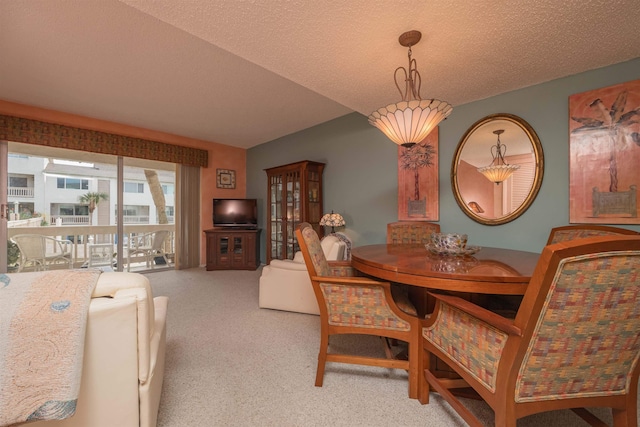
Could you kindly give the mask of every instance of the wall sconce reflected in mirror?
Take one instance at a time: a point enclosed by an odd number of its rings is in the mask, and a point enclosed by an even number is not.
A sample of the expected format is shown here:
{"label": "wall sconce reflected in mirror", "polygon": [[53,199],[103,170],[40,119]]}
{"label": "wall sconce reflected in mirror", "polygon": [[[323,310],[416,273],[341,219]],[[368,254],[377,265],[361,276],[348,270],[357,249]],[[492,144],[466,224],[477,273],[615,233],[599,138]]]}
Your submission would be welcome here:
{"label": "wall sconce reflected in mirror", "polygon": [[492,132],[497,135],[497,144],[491,147],[491,152],[493,159],[490,165],[484,167],[478,168],[478,172],[482,173],[488,180],[497,184],[506,180],[521,166],[517,165],[511,165],[507,164],[503,157],[506,152],[507,148],[505,145],[501,144],[500,135],[505,131],[503,129],[499,129]]}
{"label": "wall sconce reflected in mirror", "polygon": [[474,213],[484,213],[484,211],[478,203],[474,201],[472,201],[468,203],[468,205]]}

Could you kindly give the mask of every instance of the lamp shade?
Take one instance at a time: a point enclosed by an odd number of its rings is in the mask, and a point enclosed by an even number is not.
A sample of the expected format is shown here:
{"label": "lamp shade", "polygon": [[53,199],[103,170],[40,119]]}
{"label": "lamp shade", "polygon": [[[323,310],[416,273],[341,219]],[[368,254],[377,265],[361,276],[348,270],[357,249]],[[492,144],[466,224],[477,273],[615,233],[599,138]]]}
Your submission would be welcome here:
{"label": "lamp shade", "polygon": [[452,112],[453,107],[446,102],[436,99],[430,99],[426,100],[420,100],[402,101],[394,104],[390,104],[375,111],[369,115],[368,120],[370,124],[376,127],[395,143],[402,146],[409,147],[414,145],[423,141],[434,128]]}
{"label": "lamp shade", "polygon": [[504,181],[510,177],[518,168],[519,170],[519,165],[501,164],[503,165],[492,165],[484,167],[478,168],[478,171],[484,175],[488,179],[492,182],[498,184]]}
{"label": "lamp shade", "polygon": [[325,214],[321,219],[319,224],[322,226],[338,227],[346,225],[344,218],[339,214],[332,211],[330,214]]}

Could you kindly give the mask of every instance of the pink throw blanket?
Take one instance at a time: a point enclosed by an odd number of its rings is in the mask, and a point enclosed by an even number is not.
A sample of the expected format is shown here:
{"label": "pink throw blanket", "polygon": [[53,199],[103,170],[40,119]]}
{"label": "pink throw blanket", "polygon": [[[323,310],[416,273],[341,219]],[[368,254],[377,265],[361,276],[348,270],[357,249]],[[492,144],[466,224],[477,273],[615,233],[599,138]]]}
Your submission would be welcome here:
{"label": "pink throw blanket", "polygon": [[63,270],[30,273],[0,274],[0,426],[7,426],[16,423],[39,420],[65,419],[74,415],[80,384],[87,317],[91,296],[101,272],[97,270]]}

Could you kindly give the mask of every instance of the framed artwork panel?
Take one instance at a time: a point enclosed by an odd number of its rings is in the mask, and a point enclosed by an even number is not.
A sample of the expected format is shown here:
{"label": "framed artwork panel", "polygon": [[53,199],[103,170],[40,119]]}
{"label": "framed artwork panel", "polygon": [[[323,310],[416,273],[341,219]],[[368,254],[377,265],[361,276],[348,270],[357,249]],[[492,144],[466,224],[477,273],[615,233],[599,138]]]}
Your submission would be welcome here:
{"label": "framed artwork panel", "polygon": [[640,183],[640,79],[569,96],[570,127],[570,162],[569,166],[570,204],[570,223],[640,224],[640,207],[638,203],[638,189]]}
{"label": "framed artwork panel", "polygon": [[398,146],[398,220],[425,221],[439,221],[439,209],[438,152],[439,130],[437,126],[422,142],[409,148]]}
{"label": "framed artwork panel", "polygon": [[235,189],[236,185],[235,176],[235,171],[226,169],[216,169],[217,173],[216,184],[217,188]]}

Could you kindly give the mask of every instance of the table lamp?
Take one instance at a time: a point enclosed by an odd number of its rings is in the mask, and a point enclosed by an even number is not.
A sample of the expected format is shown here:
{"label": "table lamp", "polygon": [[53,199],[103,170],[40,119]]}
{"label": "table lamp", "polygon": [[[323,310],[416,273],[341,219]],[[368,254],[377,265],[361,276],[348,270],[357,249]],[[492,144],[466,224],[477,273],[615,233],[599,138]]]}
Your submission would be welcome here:
{"label": "table lamp", "polygon": [[340,227],[345,225],[345,220],[340,214],[336,213],[332,210],[330,214],[325,214],[321,219],[319,224],[322,226],[331,226],[331,232],[335,234],[335,227]]}

